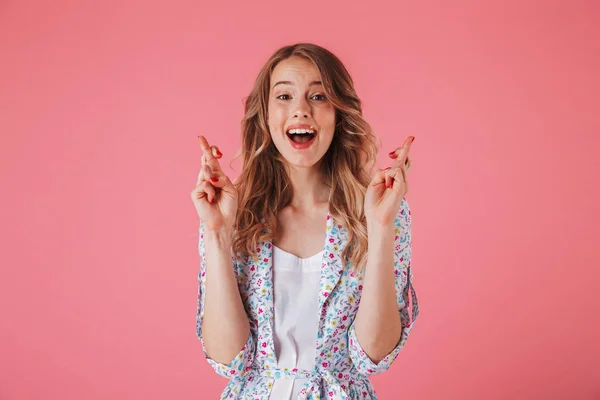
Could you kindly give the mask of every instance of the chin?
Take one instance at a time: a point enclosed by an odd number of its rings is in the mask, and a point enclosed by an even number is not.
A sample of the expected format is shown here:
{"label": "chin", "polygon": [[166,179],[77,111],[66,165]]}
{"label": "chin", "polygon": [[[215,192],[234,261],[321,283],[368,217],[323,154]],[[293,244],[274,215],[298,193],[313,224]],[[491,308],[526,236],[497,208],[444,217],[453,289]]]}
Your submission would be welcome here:
{"label": "chin", "polygon": [[292,166],[299,168],[309,168],[319,164],[323,157],[322,156],[318,158],[314,157],[298,156],[293,157],[286,157],[286,161]]}

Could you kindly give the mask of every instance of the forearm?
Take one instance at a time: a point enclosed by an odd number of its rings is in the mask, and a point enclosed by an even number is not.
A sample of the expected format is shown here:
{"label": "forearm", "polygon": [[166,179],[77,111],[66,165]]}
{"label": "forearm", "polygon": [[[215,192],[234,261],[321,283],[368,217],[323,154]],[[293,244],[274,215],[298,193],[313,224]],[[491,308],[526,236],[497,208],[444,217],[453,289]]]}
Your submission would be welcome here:
{"label": "forearm", "polygon": [[368,256],[359,308],[354,323],[357,338],[365,352],[373,362],[377,363],[393,350],[400,339],[402,327],[397,304],[397,297],[395,288],[394,261],[394,224],[388,225],[383,225],[376,223],[368,222]]}
{"label": "forearm", "polygon": [[231,255],[231,232],[226,230],[212,231],[207,229],[204,233],[204,239],[206,259],[206,280],[204,305],[203,338],[207,353],[213,360],[225,364],[230,363],[246,342],[250,331],[248,318],[244,308],[235,275]]}

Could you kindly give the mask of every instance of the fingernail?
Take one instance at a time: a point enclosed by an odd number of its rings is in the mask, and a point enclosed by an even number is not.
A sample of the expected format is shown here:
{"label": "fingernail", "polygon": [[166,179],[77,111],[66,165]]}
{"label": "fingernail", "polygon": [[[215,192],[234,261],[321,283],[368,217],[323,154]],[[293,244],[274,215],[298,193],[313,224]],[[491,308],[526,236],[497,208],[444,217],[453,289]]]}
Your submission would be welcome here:
{"label": "fingernail", "polygon": [[389,155],[390,157],[394,155],[395,153],[395,151],[393,151],[389,153]]}
{"label": "fingernail", "polygon": [[416,137],[412,137],[411,142],[411,143],[414,142],[415,138]]}
{"label": "fingernail", "polygon": [[387,188],[391,188],[393,186],[389,185],[386,185]]}
{"label": "fingernail", "polygon": [[209,203],[211,203],[212,205],[213,201],[212,199],[208,199]]}
{"label": "fingernail", "polygon": [[213,182],[218,182],[219,179],[218,178],[210,177],[210,181]]}
{"label": "fingernail", "polygon": [[386,168],[384,169],[387,170],[388,170],[392,167],[388,167]]}
{"label": "fingernail", "polygon": [[216,153],[217,155],[218,156],[222,156],[222,154],[218,149]]}

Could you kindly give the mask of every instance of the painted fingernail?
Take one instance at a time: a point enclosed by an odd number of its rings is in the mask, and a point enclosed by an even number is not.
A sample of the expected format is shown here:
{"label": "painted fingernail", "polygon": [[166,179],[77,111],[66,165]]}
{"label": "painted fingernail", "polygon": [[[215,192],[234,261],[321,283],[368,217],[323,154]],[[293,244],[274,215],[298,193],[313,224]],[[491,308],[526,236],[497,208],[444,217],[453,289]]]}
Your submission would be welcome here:
{"label": "painted fingernail", "polygon": [[210,177],[210,181],[213,182],[218,182],[219,179],[218,178]]}
{"label": "painted fingernail", "polygon": [[393,151],[389,153],[389,155],[391,158],[394,154],[395,156],[395,151]]}
{"label": "painted fingernail", "polygon": [[222,156],[223,155],[218,149],[216,153],[217,155],[218,156]]}
{"label": "painted fingernail", "polygon": [[391,188],[393,186],[389,185],[386,185],[387,188]]}
{"label": "painted fingernail", "polygon": [[384,169],[387,170],[391,169],[391,167],[387,167],[387,168]]}
{"label": "painted fingernail", "polygon": [[414,142],[415,138],[416,137],[412,137],[411,142],[411,143]]}

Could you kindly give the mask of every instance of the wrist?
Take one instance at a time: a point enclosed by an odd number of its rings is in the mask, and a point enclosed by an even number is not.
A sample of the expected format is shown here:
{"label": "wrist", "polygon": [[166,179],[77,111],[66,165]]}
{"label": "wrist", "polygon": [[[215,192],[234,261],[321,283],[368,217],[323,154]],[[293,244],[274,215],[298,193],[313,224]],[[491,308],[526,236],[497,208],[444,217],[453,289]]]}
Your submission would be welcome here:
{"label": "wrist", "polygon": [[212,243],[216,245],[226,247],[230,247],[232,243],[233,230],[225,227],[217,228],[210,228],[204,227],[204,238],[205,242]]}
{"label": "wrist", "polygon": [[374,235],[387,235],[390,231],[394,232],[395,226],[394,221],[387,223],[382,222],[377,220],[371,220],[367,219],[367,228],[369,236]]}

